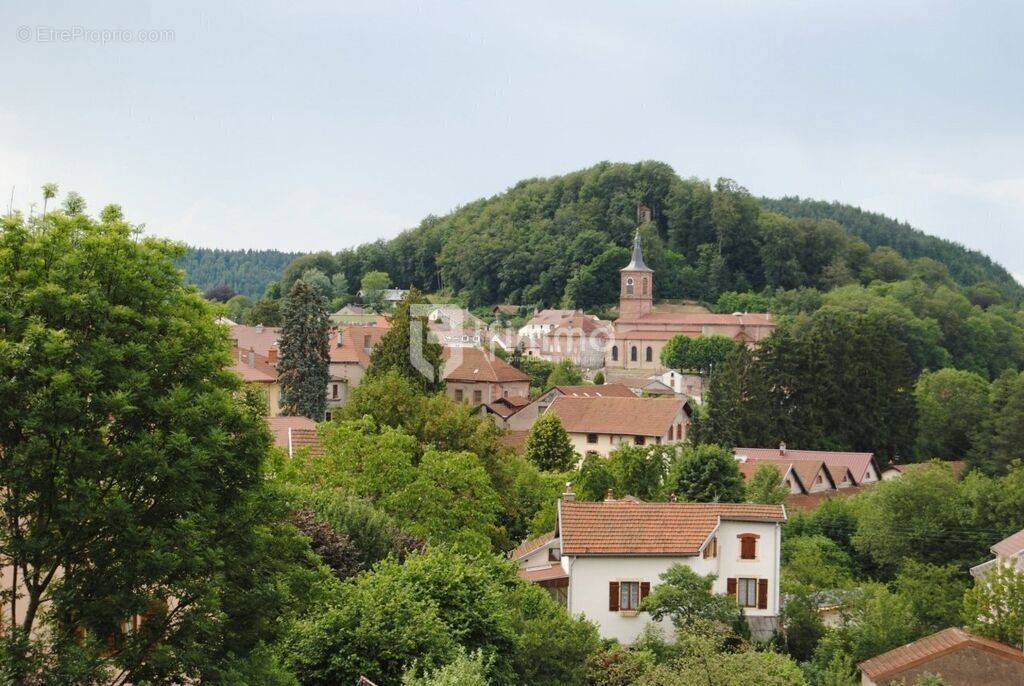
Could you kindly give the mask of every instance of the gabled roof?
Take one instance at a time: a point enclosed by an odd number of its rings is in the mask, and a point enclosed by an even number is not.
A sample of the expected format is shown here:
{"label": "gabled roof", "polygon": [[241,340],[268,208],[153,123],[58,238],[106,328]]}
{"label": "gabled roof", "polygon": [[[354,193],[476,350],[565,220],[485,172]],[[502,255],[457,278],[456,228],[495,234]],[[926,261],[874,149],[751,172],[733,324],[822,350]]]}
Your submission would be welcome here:
{"label": "gabled roof", "polygon": [[618,323],[636,322],[647,324],[663,324],[686,325],[695,327],[712,326],[727,326],[756,327],[775,326],[771,313],[727,313],[723,314],[709,313],[686,313],[655,310],[640,316],[631,318],[619,318]]}
{"label": "gabled roof", "polygon": [[880,471],[872,453],[864,452],[844,452],[799,450],[776,448],[760,448],[736,447],[733,452],[738,456],[743,456],[751,459],[782,458],[795,462],[804,460],[821,461],[831,468],[833,465],[850,469],[857,483],[861,482],[869,466],[874,465],[876,472],[880,475]]}
{"label": "gabled roof", "polygon": [[531,377],[506,362],[500,358],[481,349],[473,347],[444,349],[445,366],[444,377],[446,381],[483,382],[499,383],[508,382],[529,382]]}
{"label": "gabled roof", "polygon": [[299,416],[275,416],[265,418],[274,436],[274,445],[285,450],[290,457],[294,457],[300,449],[308,449],[311,456],[323,456],[323,449],[317,431],[315,422],[305,417]]}
{"label": "gabled roof", "polygon": [[632,390],[623,384],[606,384],[600,385],[591,384],[587,385],[557,386],[552,388],[560,395],[571,397],[636,397]]}
{"label": "gabled roof", "polygon": [[624,267],[619,271],[644,272],[654,272],[645,264],[642,253],[639,229],[635,232],[631,262]]}
{"label": "gabled roof", "polygon": [[665,436],[674,424],[675,418],[680,411],[688,409],[685,400],[676,398],[602,397],[579,397],[557,396],[547,410],[558,416],[565,430],[571,433],[589,433],[656,437]]}
{"label": "gabled roof", "polygon": [[559,503],[558,529],[563,555],[696,555],[722,520],[779,523],[786,521],[784,506],[746,503],[653,503],[629,499],[586,502],[561,499]]}
{"label": "gabled roof", "polygon": [[331,363],[355,363],[364,366],[369,366],[370,354],[367,349],[372,350],[391,326],[372,326],[350,325],[341,327],[329,333],[329,357]]}
{"label": "gabled roof", "polygon": [[497,399],[488,404],[484,404],[487,410],[505,419],[517,413],[524,407],[530,404],[531,400],[523,396],[505,396]]}
{"label": "gabled roof", "polygon": [[538,550],[554,540],[555,536],[555,532],[551,531],[535,538],[524,541],[519,546],[509,553],[509,558],[513,560],[517,560],[527,556]]}
{"label": "gabled roof", "polygon": [[[958,628],[948,628],[860,663],[857,667],[873,681],[880,681],[897,675],[909,669],[921,666],[939,657],[968,647],[985,651],[1004,659],[1024,664],[1024,653],[1010,646],[966,632]],[[981,684],[986,681],[981,675],[977,675]]]}
{"label": "gabled roof", "polygon": [[781,460],[748,460],[746,461],[738,462],[738,467],[745,480],[750,479],[757,471],[761,466],[768,465],[776,468],[783,480],[789,477],[794,478],[802,491],[806,493],[808,489],[800,474],[794,467],[794,463]]}
{"label": "gabled roof", "polygon": [[255,326],[241,325],[230,326],[230,335],[236,347],[246,350],[252,349],[260,355],[266,356],[271,348],[276,348],[280,334],[280,328],[260,325]]}
{"label": "gabled roof", "polygon": [[1006,557],[1021,554],[1024,550],[1024,528],[993,545],[990,550],[995,554]]}
{"label": "gabled roof", "polygon": [[277,381],[278,375],[276,367],[270,363],[267,357],[251,349],[245,350],[235,347],[232,349],[233,363],[233,371],[244,381],[258,383],[272,383]]}

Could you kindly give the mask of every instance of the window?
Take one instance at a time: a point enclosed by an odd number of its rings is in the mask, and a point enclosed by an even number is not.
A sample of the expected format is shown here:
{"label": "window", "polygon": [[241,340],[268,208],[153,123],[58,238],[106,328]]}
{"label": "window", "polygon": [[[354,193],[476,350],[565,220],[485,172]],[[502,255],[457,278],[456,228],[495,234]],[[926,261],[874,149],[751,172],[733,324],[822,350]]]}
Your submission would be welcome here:
{"label": "window", "polygon": [[815,484],[819,485],[822,483],[823,479],[823,478],[820,474],[816,477],[815,482]]}
{"label": "window", "polygon": [[755,534],[741,534],[737,537],[740,539],[740,559],[745,560],[754,560],[757,556],[757,540],[759,536]]}
{"label": "window", "polygon": [[626,291],[627,295],[634,295],[634,279],[631,277],[627,277],[626,282]]}
{"label": "window", "polygon": [[676,440],[682,440],[683,436],[683,432],[682,425],[681,423],[677,423],[676,428]]}
{"label": "window", "polygon": [[708,542],[703,551],[703,559],[711,559],[717,557],[717,538],[712,536],[712,539]]}
{"label": "window", "polygon": [[636,346],[631,346],[630,357],[630,361],[636,362],[637,360],[637,350]]}
{"label": "window", "polygon": [[591,434],[587,434],[587,443],[590,444],[596,444],[598,441],[598,436],[597,434],[589,433]]}
{"label": "window", "polygon": [[785,487],[790,490],[792,489],[792,485],[791,480],[787,478],[783,482]]}
{"label": "window", "polygon": [[645,356],[645,361],[650,362],[654,361],[653,360],[653,351],[652,347],[648,346],[646,349]]}
{"label": "window", "polygon": [[621,611],[634,612],[638,610],[640,604],[650,591],[650,583],[645,581],[614,581],[609,583],[609,610],[615,612]]}
{"label": "window", "polygon": [[618,361],[618,350],[617,346],[613,346],[611,352],[611,357],[612,361]]}
{"label": "window", "polygon": [[509,394],[510,393],[506,390],[503,390],[503,397],[507,398]]}
{"label": "window", "polygon": [[455,401],[459,402],[463,401],[463,390],[461,389],[455,389],[454,392],[454,397]]}
{"label": "window", "polygon": [[473,393],[473,402],[476,403],[480,403],[482,400],[482,391],[480,390],[474,390]]}
{"label": "window", "polygon": [[561,555],[559,548],[552,547],[548,549],[548,562],[556,562],[560,561]]}
{"label": "window", "polygon": [[737,581],[737,600],[740,607],[756,608],[758,604],[757,599],[758,580],[751,578],[739,578]]}
{"label": "window", "polygon": [[335,383],[336,384],[332,384],[332,399],[337,400],[339,397],[339,385]]}
{"label": "window", "polygon": [[644,296],[648,295],[648,280],[645,276],[642,280],[642,293]]}
{"label": "window", "polygon": [[645,437],[643,436],[635,436],[634,439],[634,444],[640,446],[645,445],[646,441]]}

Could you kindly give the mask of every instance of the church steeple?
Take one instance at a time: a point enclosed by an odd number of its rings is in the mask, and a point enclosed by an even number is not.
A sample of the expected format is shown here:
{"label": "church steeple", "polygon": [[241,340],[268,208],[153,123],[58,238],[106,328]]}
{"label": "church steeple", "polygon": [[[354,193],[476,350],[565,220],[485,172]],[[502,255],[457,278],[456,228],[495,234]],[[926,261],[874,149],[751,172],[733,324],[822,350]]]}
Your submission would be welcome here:
{"label": "church steeple", "polygon": [[620,270],[620,296],[619,319],[629,319],[639,317],[649,313],[653,307],[653,271],[645,264],[642,252],[639,228],[635,235],[631,262]]}

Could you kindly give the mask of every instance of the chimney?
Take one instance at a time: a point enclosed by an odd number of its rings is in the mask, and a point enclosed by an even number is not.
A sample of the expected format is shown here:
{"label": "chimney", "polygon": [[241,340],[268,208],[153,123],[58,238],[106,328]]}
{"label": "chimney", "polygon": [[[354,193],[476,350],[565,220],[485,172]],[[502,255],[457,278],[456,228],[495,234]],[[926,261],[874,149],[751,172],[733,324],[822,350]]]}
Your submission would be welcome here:
{"label": "chimney", "polygon": [[566,487],[565,491],[562,495],[562,499],[570,502],[575,500],[575,496],[572,489],[572,482],[566,482]]}
{"label": "chimney", "polygon": [[674,503],[678,502],[678,498],[677,494],[674,491],[670,496],[669,500]]}
{"label": "chimney", "polygon": [[238,348],[239,342],[237,337],[231,339],[233,348]]}
{"label": "chimney", "polygon": [[268,355],[267,355],[269,363],[276,363],[278,359],[278,349],[273,347],[268,350]]}
{"label": "chimney", "polygon": [[613,492],[611,488],[609,488],[606,493],[605,502],[614,502],[615,498],[614,500]]}
{"label": "chimney", "polygon": [[257,334],[262,334],[264,329],[264,327],[262,323],[259,324],[255,326],[255,330]]}
{"label": "chimney", "polygon": [[787,449],[786,444],[785,442],[781,442],[779,446],[779,454],[783,456],[787,454]]}

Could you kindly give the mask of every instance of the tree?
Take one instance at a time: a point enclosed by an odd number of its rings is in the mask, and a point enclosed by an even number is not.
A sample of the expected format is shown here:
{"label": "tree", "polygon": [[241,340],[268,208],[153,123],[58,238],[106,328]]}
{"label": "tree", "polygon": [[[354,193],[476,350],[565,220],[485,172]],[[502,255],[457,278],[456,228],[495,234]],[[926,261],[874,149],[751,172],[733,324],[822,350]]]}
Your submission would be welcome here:
{"label": "tree", "polygon": [[971,464],[990,474],[997,474],[1005,472],[1015,459],[1024,458],[1024,380],[1024,374],[1008,370],[991,384],[991,409],[988,421],[984,423],[982,436],[972,451],[970,457]]}
{"label": "tree", "polygon": [[789,655],[800,662],[805,662],[812,658],[816,646],[819,640],[825,632],[825,627],[818,611],[818,605],[811,594],[805,591],[798,591],[787,595],[787,599],[782,608],[782,628],[786,649]]}
{"label": "tree", "polygon": [[554,364],[547,381],[547,386],[565,386],[578,385],[583,382],[582,370],[569,359],[564,359]]}
{"label": "tree", "polygon": [[632,495],[643,500],[657,500],[662,494],[663,484],[669,462],[675,457],[677,449],[669,446],[647,446],[621,445],[607,457],[607,470],[613,481],[613,491],[616,496]]}
{"label": "tree", "polygon": [[693,502],[743,502],[745,493],[743,480],[732,452],[719,446],[706,444],[686,448],[679,454],[670,467],[666,482],[666,491],[677,495],[680,499]]}
{"label": "tree", "polygon": [[218,285],[207,290],[203,296],[206,300],[223,303],[227,302],[238,294],[230,286],[224,285]]}
{"label": "tree", "polygon": [[378,271],[370,271],[363,275],[360,285],[363,302],[375,307],[381,307],[384,291],[390,287],[391,283],[390,277],[386,272]]}
{"label": "tree", "polygon": [[58,184],[50,182],[51,183],[46,183],[41,187],[44,202],[43,203],[42,216],[45,217],[48,203],[51,199],[55,198],[59,191]]}
{"label": "tree", "polygon": [[746,485],[746,500],[749,502],[767,504],[782,504],[791,491],[783,483],[781,474],[776,466],[769,464],[762,464],[755,472]]}
{"label": "tree", "polygon": [[783,584],[787,589],[824,590],[833,590],[849,586],[853,582],[852,565],[850,557],[837,543],[821,534],[789,536],[784,540],[782,554]]}
{"label": "tree", "polygon": [[692,370],[698,371],[702,374],[709,374],[726,359],[736,346],[736,343],[726,336],[715,335],[711,336],[701,336],[694,338],[681,334],[670,339],[662,350],[661,357],[662,364],[673,369]]}
{"label": "tree", "polygon": [[245,323],[254,326],[262,325],[267,326],[276,326],[280,325],[281,319],[281,301],[278,299],[260,299],[255,302],[246,316]]}
{"label": "tree", "polygon": [[578,459],[568,435],[556,414],[547,411],[539,417],[531,428],[526,442],[525,455],[527,459],[541,469],[548,470],[563,471],[572,467]]}
{"label": "tree", "polygon": [[392,370],[413,383],[421,392],[434,392],[444,388],[441,346],[428,338],[429,330],[424,317],[411,315],[411,306],[426,302],[414,288],[401,303],[397,304],[391,320],[391,326],[373,349],[365,378],[370,380],[378,378]]}
{"label": "tree", "polygon": [[963,596],[968,587],[963,572],[954,565],[935,565],[906,560],[893,584],[894,590],[909,602],[923,631],[930,633],[958,624],[963,603]]}
{"label": "tree", "polygon": [[[5,679],[24,684],[64,681],[87,683],[117,675],[129,682],[213,681],[254,654],[267,636],[266,614],[281,611],[276,585],[265,582],[273,560],[264,557],[274,516],[264,508],[260,465],[270,443],[260,407],[229,370],[228,342],[210,307],[184,283],[173,261],[182,249],[165,241],[141,236],[125,222],[95,223],[87,216],[52,215],[47,222],[29,230],[18,217],[5,219],[0,235],[0,435],[0,481],[4,484],[0,554],[16,575],[20,598],[5,592],[3,618]],[[138,614],[149,617],[139,631],[124,635],[117,628]],[[76,655],[84,672],[62,677],[52,671],[71,668]],[[263,597],[261,606],[249,606],[256,595]]]}
{"label": "tree", "polygon": [[72,191],[66,195],[62,208],[63,212],[70,217],[74,217],[84,214],[86,207],[86,201],[81,195],[76,192]]}
{"label": "tree", "polygon": [[420,677],[416,676],[415,670],[408,670],[403,677],[401,686],[488,686],[487,673],[487,663],[482,653],[478,652],[468,656],[464,650],[460,650],[453,661]]}
{"label": "tree", "polygon": [[964,596],[963,609],[963,617],[973,631],[981,635],[1018,647],[1022,647],[1022,633],[1021,629],[1024,624],[1024,573],[1008,564],[997,564],[987,571]]}
{"label": "tree", "polygon": [[948,459],[962,459],[968,455],[977,440],[976,435],[989,419],[989,385],[979,374],[948,368],[922,374],[915,387],[915,396],[918,418],[918,433],[915,450],[919,459],[943,458]]}
{"label": "tree", "polygon": [[305,416],[316,421],[323,421],[326,411],[326,391],[329,381],[329,351],[328,332],[329,322],[323,295],[304,282],[297,280],[285,302],[284,311],[284,321],[279,344],[281,355],[278,367],[282,407],[285,414]]}
{"label": "tree", "polygon": [[713,593],[712,587],[716,577],[712,575],[701,576],[684,564],[675,564],[658,577],[662,580],[642,602],[640,609],[650,613],[652,620],[659,621],[664,618],[670,619],[677,630],[681,632],[716,633],[727,632],[741,619],[742,614],[733,596]]}
{"label": "tree", "polygon": [[605,384],[605,377],[603,371],[598,371],[594,376],[593,381],[595,385],[601,385]]}

